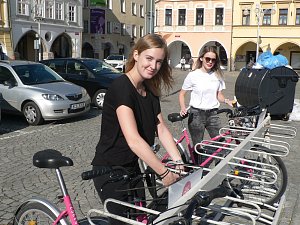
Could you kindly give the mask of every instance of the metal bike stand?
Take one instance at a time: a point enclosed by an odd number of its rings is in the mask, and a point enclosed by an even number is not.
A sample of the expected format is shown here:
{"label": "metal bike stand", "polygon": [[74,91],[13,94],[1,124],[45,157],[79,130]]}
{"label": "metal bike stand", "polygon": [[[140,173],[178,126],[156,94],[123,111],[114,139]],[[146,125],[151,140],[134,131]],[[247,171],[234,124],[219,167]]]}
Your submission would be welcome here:
{"label": "metal bike stand", "polygon": [[[191,198],[200,190],[211,190],[217,187],[224,179],[232,174],[232,170],[236,165],[236,161],[243,159],[246,153],[251,150],[254,144],[258,142],[262,142],[267,144],[273,148],[284,149],[275,151],[275,155],[281,151],[281,155],[287,155],[289,148],[289,144],[281,140],[275,140],[280,138],[285,139],[287,135],[290,139],[296,136],[296,129],[289,127],[274,125],[270,123],[271,117],[268,115],[255,129],[248,131],[247,135],[241,138],[240,143],[234,147],[228,147],[229,151],[228,155],[225,158],[213,156],[220,160],[216,166],[210,169],[209,173],[199,180],[192,174],[183,179],[183,180],[176,183],[169,188],[169,201],[168,210],[160,215],[154,222],[164,221],[158,224],[168,224],[165,220],[172,221],[167,219],[171,217],[171,216],[176,215],[184,209],[186,201]],[[271,216],[265,216],[269,219],[261,219],[265,222],[272,221],[271,224],[276,224],[278,221],[278,216],[281,210],[281,207],[275,207],[264,204],[262,207],[272,209],[273,211]],[[276,182],[277,178],[272,169],[265,169],[255,168],[256,170],[260,169],[265,174],[269,173],[268,177],[274,177],[274,180],[269,182]],[[279,205],[282,206],[284,200],[284,196],[281,200]],[[232,213],[237,213],[236,209],[232,209]],[[200,172],[196,171],[195,174],[199,173],[197,177],[200,177]],[[277,131],[272,133],[273,130],[282,130],[279,132]],[[267,181],[259,180],[256,182],[265,182]],[[253,204],[260,204],[254,201],[253,200]],[[241,129],[240,132],[244,132],[246,130]],[[216,148],[220,147],[219,143]],[[236,128],[235,132],[239,132]],[[265,165],[271,167],[272,165]]]}
{"label": "metal bike stand", "polygon": [[[273,151],[267,152],[267,154],[271,154],[282,156],[287,155],[290,147],[288,143],[278,139],[285,139],[287,136],[291,138],[296,136],[296,129],[288,127],[274,125],[270,123],[271,117],[268,116],[254,129],[246,131],[242,129],[235,128],[234,131],[246,134],[238,137],[239,144],[234,144],[226,146],[226,150],[228,154],[222,157],[205,154],[219,160],[218,163],[210,168],[200,168],[196,166],[190,166],[195,170],[168,188],[168,209],[163,212],[148,209],[112,199],[108,199],[104,204],[104,210],[91,210],[91,211],[123,221],[129,224],[143,224],[143,223],[115,215],[109,212],[106,207],[108,202],[112,202],[126,206],[130,208],[136,208],[140,211],[157,216],[153,223],[156,224],[169,224],[180,217],[183,211],[188,206],[187,202],[201,190],[208,191],[213,189],[220,185],[226,178],[231,177],[238,179],[246,179],[233,173],[237,166],[244,166],[237,162],[243,160],[251,163],[253,161],[243,158],[247,153],[260,154],[266,152],[260,151],[251,152],[254,145],[258,144],[270,147]],[[229,216],[233,218],[242,219],[247,222],[240,224],[267,224],[276,225],[279,221],[279,216],[285,201],[284,194],[277,205],[268,205],[262,202],[246,200],[230,197],[221,198],[221,205],[219,201],[215,201],[205,209],[216,212],[215,217],[207,219],[205,217],[193,216],[193,220],[198,221],[205,220],[211,224],[230,224],[230,222],[220,221],[223,215]],[[274,166],[266,163],[255,163],[259,165],[263,164],[263,168],[252,166],[247,166],[263,175],[257,179],[245,178],[260,184],[272,184],[276,182],[277,178],[276,172],[278,169]],[[233,207],[233,203],[241,203],[244,207]],[[214,143],[215,148],[220,148],[220,143]],[[268,180],[264,179],[264,175],[272,179]],[[224,127],[224,130],[232,128]],[[203,176],[204,171],[208,173]]]}

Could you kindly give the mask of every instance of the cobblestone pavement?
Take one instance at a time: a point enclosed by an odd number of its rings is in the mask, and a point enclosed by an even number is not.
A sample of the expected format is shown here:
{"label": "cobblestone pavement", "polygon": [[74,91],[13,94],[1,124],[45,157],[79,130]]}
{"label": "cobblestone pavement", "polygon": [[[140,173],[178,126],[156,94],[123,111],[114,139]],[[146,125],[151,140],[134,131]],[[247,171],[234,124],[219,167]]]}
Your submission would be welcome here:
{"label": "cobblestone pavement", "polygon": [[[100,134],[101,110],[92,109],[89,113],[81,117],[55,122],[49,122],[43,125],[34,127],[28,126],[22,117],[3,115],[0,127],[0,212],[0,225],[9,224],[12,220],[14,212],[21,203],[30,197],[41,196],[46,198],[53,202],[58,202],[56,197],[59,193],[58,187],[54,171],[43,169],[38,169],[32,166],[32,157],[35,152],[45,149],[55,149],[72,158],[74,162],[74,167],[64,167],[62,171],[77,213],[79,218],[83,218],[89,208],[101,208],[100,202],[91,181],[82,181],[80,177],[82,172],[91,168],[90,163],[93,157],[96,145]],[[298,205],[300,177],[298,166],[300,155],[297,151],[300,144],[298,137],[291,143],[292,150],[287,158],[284,160],[287,166],[289,175],[289,189],[287,193],[287,201],[281,217],[281,224],[300,224],[300,210]],[[176,84],[169,95],[164,95],[161,100],[162,108],[165,119],[168,113],[178,112],[179,108],[177,100],[179,90],[187,71],[174,70],[174,75]],[[226,72],[226,82],[227,88],[225,92],[227,97],[232,98],[233,96],[235,79],[239,73],[235,72]],[[296,127],[300,128],[300,122],[292,122],[274,121],[277,123],[291,124]],[[296,98],[300,98],[299,84],[298,83]],[[169,124],[169,125],[172,131],[176,128]]]}

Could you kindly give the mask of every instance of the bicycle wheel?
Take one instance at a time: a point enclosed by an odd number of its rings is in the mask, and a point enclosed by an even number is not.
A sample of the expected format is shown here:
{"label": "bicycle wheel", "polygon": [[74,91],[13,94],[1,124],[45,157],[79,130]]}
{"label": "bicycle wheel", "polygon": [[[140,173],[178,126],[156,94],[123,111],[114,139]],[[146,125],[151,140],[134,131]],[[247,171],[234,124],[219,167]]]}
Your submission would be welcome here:
{"label": "bicycle wheel", "polygon": [[[29,225],[33,224],[38,225],[52,225],[56,218],[56,217],[50,209],[44,205],[40,203],[36,202],[31,202],[27,204],[26,204],[19,210],[14,219],[13,225],[19,225],[21,224],[24,225]],[[58,225],[62,224],[58,223]]]}
{"label": "bicycle wheel", "polygon": [[[257,170],[253,169],[246,171],[248,167],[235,168],[234,172],[238,171],[245,178],[250,178],[247,180],[236,178],[230,178],[229,180],[231,185],[239,191],[240,191],[242,196],[245,200],[249,200],[261,202],[271,205],[279,201],[279,200],[284,193],[287,187],[288,177],[286,168],[281,158],[277,156],[268,155],[261,153],[263,154],[246,155],[245,158],[255,162],[248,163],[250,167],[258,168]],[[272,170],[277,176],[275,183],[274,183],[270,182],[276,178],[269,175],[267,177],[261,169],[265,169]],[[262,163],[268,164],[276,167],[277,169],[272,167],[264,166]],[[256,179],[257,176],[260,179]],[[258,182],[262,180],[264,182]],[[273,183],[269,185],[268,183]]]}

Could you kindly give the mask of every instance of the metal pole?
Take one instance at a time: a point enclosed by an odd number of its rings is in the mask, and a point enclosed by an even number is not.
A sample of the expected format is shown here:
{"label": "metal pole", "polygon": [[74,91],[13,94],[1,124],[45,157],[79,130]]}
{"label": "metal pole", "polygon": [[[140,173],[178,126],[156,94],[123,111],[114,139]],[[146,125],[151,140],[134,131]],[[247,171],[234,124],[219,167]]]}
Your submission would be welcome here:
{"label": "metal pole", "polygon": [[41,44],[41,37],[40,39],[41,33],[40,21],[38,18],[37,22],[38,20],[38,36],[39,34],[38,39],[38,55],[39,61],[42,60]]}
{"label": "metal pole", "polygon": [[257,26],[258,24],[257,29],[257,40],[256,55],[256,61],[255,59],[256,63],[259,55],[259,36],[260,22],[260,7],[259,10],[257,14],[257,19],[258,23]]}
{"label": "metal pole", "polygon": [[150,33],[153,33],[153,0],[150,0],[150,14],[149,12],[150,16]]}

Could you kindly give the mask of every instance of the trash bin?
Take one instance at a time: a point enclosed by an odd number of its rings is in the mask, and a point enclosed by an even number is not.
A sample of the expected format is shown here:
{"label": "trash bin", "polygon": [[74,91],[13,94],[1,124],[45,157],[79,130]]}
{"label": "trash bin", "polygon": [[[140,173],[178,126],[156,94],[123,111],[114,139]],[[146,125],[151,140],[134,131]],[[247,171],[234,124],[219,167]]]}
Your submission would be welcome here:
{"label": "trash bin", "polygon": [[244,68],[240,73],[236,81],[235,86],[235,93],[238,103],[246,107],[252,107],[259,106],[262,108],[266,108],[271,115],[284,115],[288,113],[292,112],[294,102],[295,92],[295,88],[299,78],[298,74],[293,70],[287,67],[282,66],[272,69],[248,69]]}

